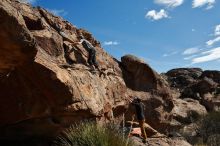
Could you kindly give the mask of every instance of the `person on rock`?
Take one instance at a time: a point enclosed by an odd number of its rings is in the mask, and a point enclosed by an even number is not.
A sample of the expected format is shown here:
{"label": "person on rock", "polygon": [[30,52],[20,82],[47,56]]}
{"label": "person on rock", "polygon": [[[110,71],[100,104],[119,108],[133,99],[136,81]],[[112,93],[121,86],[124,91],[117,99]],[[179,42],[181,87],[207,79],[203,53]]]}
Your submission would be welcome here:
{"label": "person on rock", "polygon": [[96,60],[96,50],[94,46],[87,40],[86,40],[82,34],[78,37],[80,38],[80,42],[84,48],[88,51],[89,55],[88,60],[88,64],[93,67],[93,65],[96,69],[100,69],[98,67],[98,64]]}
{"label": "person on rock", "polygon": [[141,130],[141,134],[143,138],[143,143],[146,143],[147,136],[145,130],[144,126],[145,120],[144,112],[145,110],[145,105],[142,103],[140,98],[138,97],[134,97],[134,100],[130,103],[135,106],[136,112],[136,116],[139,123],[139,124]]}

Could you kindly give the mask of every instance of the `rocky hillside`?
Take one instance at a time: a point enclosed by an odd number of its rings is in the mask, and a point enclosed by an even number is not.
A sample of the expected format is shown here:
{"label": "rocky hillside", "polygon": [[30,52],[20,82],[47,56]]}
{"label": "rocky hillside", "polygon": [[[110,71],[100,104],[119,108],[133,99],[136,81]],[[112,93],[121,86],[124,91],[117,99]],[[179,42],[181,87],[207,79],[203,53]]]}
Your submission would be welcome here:
{"label": "rocky hillside", "polygon": [[[55,16],[43,8],[35,7],[12,0],[0,0],[0,50],[1,48],[0,58],[0,140],[20,140],[35,137],[46,138],[52,138],[58,135],[60,131],[72,124],[87,119],[96,121],[101,123],[112,121],[119,124],[123,121],[123,114],[125,114],[125,120],[130,122],[133,109],[129,105],[129,96],[138,96],[143,100],[146,106],[146,122],[152,127],[161,133],[169,135],[171,133],[191,123],[192,113],[200,115],[207,113],[207,110],[214,110],[219,98],[219,77],[220,73],[217,71],[202,71],[199,69],[182,69],[172,70],[165,74],[160,75],[153,70],[148,64],[134,56],[130,55],[123,56],[120,61],[107,54],[100,44],[88,31],[77,28],[73,25],[60,17]],[[74,45],[79,39],[80,32],[96,47],[97,53],[97,60],[102,71],[92,71],[87,63],[88,53],[81,44]],[[161,140],[168,145],[176,142],[171,139]],[[181,139],[178,144],[182,141],[183,145],[190,145]],[[154,143],[154,139],[149,143]]]}
{"label": "rocky hillside", "polygon": [[174,69],[169,71],[164,75],[166,75],[169,82],[171,88],[172,88],[177,91],[176,92],[180,93],[180,98],[184,99],[186,98],[190,98],[199,101],[200,104],[204,106],[209,111],[218,110],[218,109],[220,105],[220,71],[213,71],[209,70],[203,71],[202,69],[196,68],[180,68],[178,69]]}

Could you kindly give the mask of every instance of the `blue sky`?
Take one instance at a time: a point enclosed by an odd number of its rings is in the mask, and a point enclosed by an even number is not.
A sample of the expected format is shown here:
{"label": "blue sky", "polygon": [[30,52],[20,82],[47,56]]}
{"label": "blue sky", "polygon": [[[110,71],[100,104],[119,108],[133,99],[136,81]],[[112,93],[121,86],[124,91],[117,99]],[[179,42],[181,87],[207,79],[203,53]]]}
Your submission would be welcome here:
{"label": "blue sky", "polygon": [[165,72],[173,68],[182,67],[199,67],[203,69],[220,70],[220,0],[61,0],[29,0],[34,6],[39,5],[49,10],[54,13],[63,17],[79,28],[83,28],[91,32],[97,40],[101,42],[104,49],[114,57],[120,60],[121,57],[126,54],[132,54],[144,59],[150,66],[158,72]]}

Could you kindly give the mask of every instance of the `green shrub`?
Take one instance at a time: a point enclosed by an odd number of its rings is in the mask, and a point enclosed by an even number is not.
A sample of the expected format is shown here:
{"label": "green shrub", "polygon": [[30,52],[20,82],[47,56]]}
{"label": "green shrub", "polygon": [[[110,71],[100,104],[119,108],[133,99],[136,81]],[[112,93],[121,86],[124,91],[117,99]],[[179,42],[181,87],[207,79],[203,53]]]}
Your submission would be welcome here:
{"label": "green shrub", "polygon": [[219,134],[220,136],[220,112],[212,112],[208,114],[202,118],[199,124],[198,132],[201,137],[202,137],[204,143],[208,144],[208,145],[212,143],[215,144],[213,143],[218,143],[220,145],[218,138],[220,137]]}
{"label": "green shrub", "polygon": [[[97,123],[89,122],[85,122],[78,125],[74,125],[72,126],[68,129],[64,131],[62,136],[59,136],[55,142],[54,143],[55,146],[126,146],[126,143],[128,139],[126,138],[123,139],[123,134],[121,130],[119,128],[112,124],[107,124],[102,126],[95,124]],[[127,146],[132,146],[132,143],[129,139]]]}
{"label": "green shrub", "polygon": [[191,113],[192,119],[193,124],[188,125],[188,127],[180,130],[181,135],[190,143],[195,146],[220,146],[220,113],[219,111],[217,112],[211,112],[206,115],[202,116],[200,116],[194,113]]}

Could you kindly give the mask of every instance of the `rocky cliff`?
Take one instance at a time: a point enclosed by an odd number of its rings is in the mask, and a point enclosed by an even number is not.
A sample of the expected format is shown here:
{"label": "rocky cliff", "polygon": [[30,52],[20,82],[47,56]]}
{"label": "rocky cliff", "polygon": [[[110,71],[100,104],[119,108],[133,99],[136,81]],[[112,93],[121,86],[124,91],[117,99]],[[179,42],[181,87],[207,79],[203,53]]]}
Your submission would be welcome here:
{"label": "rocky cliff", "polygon": [[[0,56],[0,139],[5,140],[9,140],[24,139],[32,137],[37,137],[50,138],[56,136],[62,130],[72,124],[86,119],[93,120],[101,123],[112,121],[119,124],[122,122],[124,114],[126,121],[130,121],[132,110],[128,101],[130,96],[137,96],[141,98],[146,106],[146,122],[152,127],[158,131],[167,135],[171,132],[183,127],[191,122],[192,112],[201,115],[214,108],[210,107],[210,102],[204,103],[208,93],[219,88],[219,72],[202,71],[199,69],[193,69],[185,71],[172,70],[164,75],[160,75],[153,70],[147,63],[132,55],[123,56],[120,61],[107,54],[98,41],[88,31],[77,28],[69,22],[59,17],[55,16],[43,8],[35,7],[13,0],[0,0],[0,47],[1,51]],[[96,47],[97,53],[97,60],[101,69],[93,72],[87,63],[88,53],[84,47],[80,44],[75,44],[79,39],[81,33]],[[187,93],[188,87],[193,90],[193,93],[199,94],[203,100],[198,100]],[[197,83],[201,89],[193,89],[198,87]],[[203,90],[208,84],[208,89]]]}
{"label": "rocky cliff", "polygon": [[[163,131],[165,126],[170,119],[170,112],[173,106],[168,86],[159,75],[148,65],[134,56],[130,55],[122,57],[122,63],[106,53],[99,43],[89,32],[77,28],[62,18],[53,15],[41,7],[34,8],[27,4],[20,3],[17,1],[2,0],[0,3],[0,28],[1,26],[0,38],[1,42],[0,67],[1,76],[0,81],[0,125],[1,129],[0,138],[25,138],[31,136],[43,136],[50,137],[56,135],[61,129],[81,120],[90,119],[100,122],[109,121],[121,122],[123,113],[129,108],[128,101],[128,96],[138,96],[150,105],[146,114],[149,123],[156,128]],[[88,54],[81,44],[74,45],[75,42],[79,42],[78,36],[81,32],[97,49],[97,60],[101,68],[101,71],[92,72],[87,63]],[[131,117],[127,111],[126,115],[127,121]]]}

